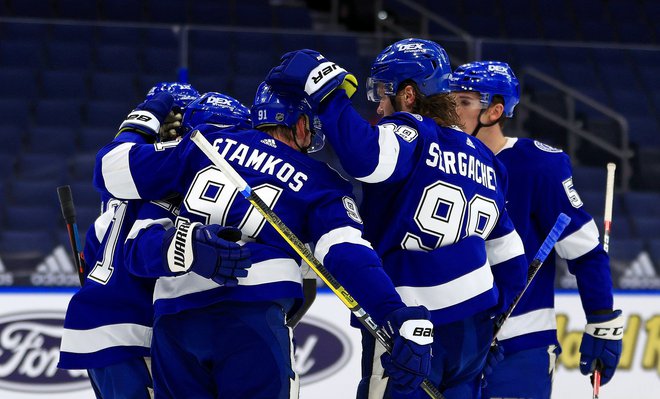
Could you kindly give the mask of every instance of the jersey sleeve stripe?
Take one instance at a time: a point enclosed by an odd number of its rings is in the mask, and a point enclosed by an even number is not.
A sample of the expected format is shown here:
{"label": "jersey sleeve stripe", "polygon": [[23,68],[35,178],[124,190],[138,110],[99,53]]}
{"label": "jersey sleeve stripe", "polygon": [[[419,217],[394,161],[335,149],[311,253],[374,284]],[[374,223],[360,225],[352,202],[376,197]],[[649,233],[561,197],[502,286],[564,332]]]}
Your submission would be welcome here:
{"label": "jersey sleeve stripe", "polygon": [[397,286],[396,289],[405,304],[411,306],[424,305],[431,311],[443,309],[459,304],[492,289],[494,282],[493,276],[490,269],[490,265],[487,260],[486,263],[473,271],[448,282],[434,286],[421,287],[407,286]]}
{"label": "jersey sleeve stripe", "polygon": [[[298,265],[294,260],[285,258],[277,258],[259,262],[253,263],[246,278],[238,278],[239,285],[236,289],[240,289],[241,286],[250,286],[287,281],[294,282],[302,284],[302,276]],[[218,284],[193,272],[174,277],[162,277],[157,280],[154,292],[154,300],[177,298],[184,295],[210,290],[220,287]]]}
{"label": "jersey sleeve stripe", "polygon": [[510,233],[498,238],[488,240],[485,242],[488,260],[490,264],[494,266],[521,255],[524,255],[524,246],[522,240],[516,231],[514,230],[510,232]]}
{"label": "jersey sleeve stripe", "polygon": [[347,226],[332,230],[325,234],[317,241],[314,255],[322,264],[332,245],[343,243],[351,243],[365,246],[371,249],[373,249],[370,243],[362,237],[362,232],[358,229],[350,226]]}
{"label": "jersey sleeve stripe", "polygon": [[104,213],[95,220],[93,225],[95,234],[98,242],[102,242],[103,238],[105,235],[109,227],[112,222],[114,216],[114,212],[115,208],[113,207],[104,212]]}
{"label": "jersey sleeve stripe", "polygon": [[509,317],[498,335],[498,340],[502,341],[508,339],[536,332],[556,329],[556,321],[554,308],[545,308],[539,309],[523,314]]}
{"label": "jersey sleeve stripe", "polygon": [[131,149],[136,143],[122,143],[102,157],[102,165],[101,170],[104,182],[108,191],[114,198],[139,199],[140,197],[136,187],[130,170],[129,155]]}
{"label": "jersey sleeve stripe", "polygon": [[593,219],[586,223],[579,229],[556,243],[555,248],[559,256],[567,260],[573,260],[593,250],[599,243],[599,234],[598,229]]}
{"label": "jersey sleeve stripe", "polygon": [[390,125],[386,125],[384,126],[378,126],[379,132],[378,144],[379,148],[378,163],[372,173],[363,177],[356,177],[357,180],[367,183],[378,183],[386,180],[394,173],[397,162],[400,149],[398,140],[396,135],[394,132],[394,127]]}
{"label": "jersey sleeve stripe", "polygon": [[164,226],[166,229],[174,226],[171,220],[167,218],[162,218],[160,219],[141,219],[136,221],[129,232],[126,239],[135,239],[141,230],[145,229],[151,226],[156,224]]}
{"label": "jersey sleeve stripe", "polygon": [[146,326],[130,323],[121,323],[101,326],[96,328],[84,330],[64,329],[62,337],[60,350],[64,352],[79,353],[93,353],[108,348],[118,346],[136,346],[149,348],[151,344],[152,333],[152,329]]}

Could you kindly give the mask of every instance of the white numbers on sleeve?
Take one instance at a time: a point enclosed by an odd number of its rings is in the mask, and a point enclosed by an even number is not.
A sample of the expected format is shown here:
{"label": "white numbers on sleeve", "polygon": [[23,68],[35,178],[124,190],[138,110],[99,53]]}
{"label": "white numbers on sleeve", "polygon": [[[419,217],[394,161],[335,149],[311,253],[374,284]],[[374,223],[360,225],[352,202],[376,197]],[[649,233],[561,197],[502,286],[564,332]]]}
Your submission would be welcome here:
{"label": "white numbers on sleeve", "polygon": [[572,177],[570,177],[563,181],[562,184],[569,200],[571,204],[574,208],[580,208],[583,204],[579,195],[575,189],[573,183]]}
{"label": "white numbers on sleeve", "polygon": [[105,243],[102,260],[97,261],[90,273],[88,274],[88,278],[104,285],[108,283],[114,271],[113,262],[116,248],[121,229],[125,216],[127,206],[125,202],[120,202],[115,209],[114,214]]}

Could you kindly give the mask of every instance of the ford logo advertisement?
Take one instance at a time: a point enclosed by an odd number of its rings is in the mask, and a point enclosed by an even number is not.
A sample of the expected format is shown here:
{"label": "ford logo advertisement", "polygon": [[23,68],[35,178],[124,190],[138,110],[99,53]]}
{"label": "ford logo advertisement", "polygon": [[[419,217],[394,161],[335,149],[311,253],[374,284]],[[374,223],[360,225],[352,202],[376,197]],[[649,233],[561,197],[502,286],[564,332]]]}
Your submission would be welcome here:
{"label": "ford logo advertisement", "polygon": [[4,390],[33,393],[54,393],[86,389],[90,387],[86,372],[82,370],[68,371],[56,368],[59,358],[59,348],[63,329],[64,313],[54,312],[25,312],[18,314],[9,314],[0,316],[0,389]]}
{"label": "ford logo advertisement", "polygon": [[350,359],[352,351],[349,339],[345,333],[324,320],[306,315],[296,327],[294,335],[296,343],[295,368],[301,379],[301,385],[306,385],[326,378],[345,366]]}

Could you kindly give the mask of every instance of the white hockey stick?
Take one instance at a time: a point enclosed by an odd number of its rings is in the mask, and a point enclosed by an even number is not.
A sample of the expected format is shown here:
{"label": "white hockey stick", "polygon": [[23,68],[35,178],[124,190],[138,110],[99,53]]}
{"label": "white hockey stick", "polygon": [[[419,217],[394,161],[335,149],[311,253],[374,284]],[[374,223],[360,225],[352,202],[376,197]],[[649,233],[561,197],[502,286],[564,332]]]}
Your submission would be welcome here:
{"label": "white hockey stick", "polygon": [[[195,130],[191,134],[190,138],[212,162],[231,182],[302,258],[310,267],[328,286],[345,305],[358,319],[367,330],[384,346],[389,354],[393,349],[392,338],[384,328],[378,326],[370,316],[341,285],[323,265],[300,240],[253,190],[248,184],[237,172],[217,151],[199,131]],[[431,398],[444,399],[444,397],[435,385],[426,378],[420,386]]]}
{"label": "white hockey stick", "polygon": [[[615,173],[616,169],[616,164],[612,163],[607,163],[607,174],[605,198],[604,221],[603,248],[605,252],[609,252],[609,244],[612,219],[613,198]],[[593,394],[593,399],[598,399],[599,395],[601,376],[599,365],[597,365],[592,376]]]}

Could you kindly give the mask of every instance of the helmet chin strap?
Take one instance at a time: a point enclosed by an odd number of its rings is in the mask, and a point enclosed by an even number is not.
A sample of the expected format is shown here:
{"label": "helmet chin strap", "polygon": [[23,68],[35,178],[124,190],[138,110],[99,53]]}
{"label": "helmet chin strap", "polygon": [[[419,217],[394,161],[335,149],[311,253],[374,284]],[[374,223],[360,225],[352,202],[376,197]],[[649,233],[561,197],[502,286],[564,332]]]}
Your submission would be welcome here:
{"label": "helmet chin strap", "polygon": [[[299,149],[301,153],[306,154],[308,153],[308,150],[312,143],[311,137],[310,138],[310,145],[304,147],[299,144],[297,140],[297,129],[295,125],[294,125],[292,129],[293,137],[293,141],[297,148]],[[305,128],[305,133],[309,132],[311,136],[313,133],[309,129]]]}
{"label": "helmet chin strap", "polygon": [[487,124],[483,124],[481,121],[481,117],[486,110],[487,109],[482,109],[479,114],[477,120],[477,125],[473,132],[472,131],[471,136],[476,137],[479,131],[482,127],[489,127],[493,126],[498,123],[503,116],[503,115],[495,121],[491,123]]}

